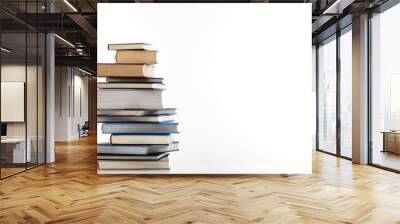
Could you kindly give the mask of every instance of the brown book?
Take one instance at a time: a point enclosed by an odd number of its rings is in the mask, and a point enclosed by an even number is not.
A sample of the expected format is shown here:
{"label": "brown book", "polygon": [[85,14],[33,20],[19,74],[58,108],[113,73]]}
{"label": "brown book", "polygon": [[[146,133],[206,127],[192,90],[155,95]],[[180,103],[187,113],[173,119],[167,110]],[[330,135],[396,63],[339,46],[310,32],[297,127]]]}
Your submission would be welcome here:
{"label": "brown book", "polygon": [[120,43],[118,44],[109,44],[108,47],[109,50],[153,50],[154,48],[154,46],[150,44],[144,43]]}
{"label": "brown book", "polygon": [[154,70],[154,66],[145,64],[137,64],[133,63],[119,64],[104,63],[100,63],[98,64],[97,65],[97,76],[100,77],[149,77],[153,76]]}
{"label": "brown book", "polygon": [[143,169],[147,170],[150,169],[169,169],[169,161],[168,157],[165,157],[157,161],[133,161],[113,160],[98,160],[98,168],[101,169],[111,169],[109,170],[118,169],[116,170],[122,169],[120,170],[130,169],[134,170]]}
{"label": "brown book", "polygon": [[152,64],[156,64],[157,62],[156,56],[158,51],[135,50],[118,50],[116,54],[116,62],[119,63],[135,63]]}
{"label": "brown book", "polygon": [[122,175],[120,174],[129,175],[141,174],[139,175],[146,174],[170,174],[169,169],[147,169],[129,170],[119,170],[115,169],[110,170],[106,169],[105,170],[99,169],[97,170],[97,174],[102,175],[113,174]]}

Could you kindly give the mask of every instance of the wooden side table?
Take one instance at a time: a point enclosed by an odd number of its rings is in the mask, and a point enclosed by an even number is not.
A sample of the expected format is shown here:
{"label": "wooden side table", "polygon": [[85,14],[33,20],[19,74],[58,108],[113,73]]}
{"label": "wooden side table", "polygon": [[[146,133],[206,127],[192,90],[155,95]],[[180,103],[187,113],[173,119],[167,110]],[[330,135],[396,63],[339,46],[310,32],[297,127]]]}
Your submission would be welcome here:
{"label": "wooden side table", "polygon": [[400,154],[400,132],[398,131],[386,131],[381,133],[383,133],[383,152],[390,152],[398,154]]}

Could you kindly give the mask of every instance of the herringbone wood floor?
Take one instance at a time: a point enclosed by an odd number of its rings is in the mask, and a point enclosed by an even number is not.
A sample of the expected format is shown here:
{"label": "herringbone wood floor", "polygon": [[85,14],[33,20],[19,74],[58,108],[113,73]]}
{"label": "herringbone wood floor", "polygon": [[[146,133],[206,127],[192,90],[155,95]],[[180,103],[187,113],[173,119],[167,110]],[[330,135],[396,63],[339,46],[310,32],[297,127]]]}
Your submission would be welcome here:
{"label": "herringbone wood floor", "polygon": [[57,163],[40,167],[10,178],[0,181],[0,223],[211,223],[380,223],[400,223],[400,175],[381,170],[373,167],[353,165],[348,161],[317,152],[313,154],[314,175],[272,175],[256,176],[105,176],[96,176],[96,147],[94,137],[66,144],[57,144]]}

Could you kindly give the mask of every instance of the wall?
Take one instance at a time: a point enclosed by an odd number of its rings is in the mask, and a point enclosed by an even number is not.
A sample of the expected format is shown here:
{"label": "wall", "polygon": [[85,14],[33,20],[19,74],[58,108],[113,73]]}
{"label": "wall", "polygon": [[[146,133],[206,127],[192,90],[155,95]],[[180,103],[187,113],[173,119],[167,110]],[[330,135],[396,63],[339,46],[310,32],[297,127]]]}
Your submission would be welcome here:
{"label": "wall", "polygon": [[69,98],[68,91],[70,80],[69,82],[68,67],[56,67],[55,70],[55,128],[55,141],[67,141],[69,132],[68,127],[68,121],[67,117],[69,116],[69,104],[68,102]]}
{"label": "wall", "polygon": [[[32,162],[36,162],[37,158],[39,163],[44,163],[44,156],[42,156],[44,152],[44,116],[43,112],[44,104],[44,83],[42,69],[40,66],[24,65],[26,64],[8,63],[10,64],[2,64],[1,69],[1,82],[12,81],[24,82],[26,85],[26,122],[7,122],[7,137],[14,138],[25,138],[25,134],[29,140],[32,154]],[[7,108],[1,108],[1,110],[7,110]],[[40,156],[36,157],[38,152]]]}
{"label": "wall", "polygon": [[56,67],[55,87],[55,120],[56,126],[55,141],[68,141],[79,138],[78,125],[83,125],[85,121],[88,121],[88,77],[86,76],[76,68],[68,67]]}
{"label": "wall", "polygon": [[[7,64],[9,65],[2,65],[1,68],[1,81],[16,81],[25,82],[26,69],[25,65],[11,64]],[[25,137],[25,122],[13,122],[11,123],[7,123],[7,137]],[[6,108],[1,108],[2,110],[6,110]],[[30,93],[29,96],[32,96],[32,93]],[[31,67],[27,69],[30,71]]]}
{"label": "wall", "polygon": [[[9,65],[2,65],[1,70],[2,75],[1,80],[2,82],[11,81],[25,82],[27,85],[27,117],[28,133],[36,131],[37,113],[36,111],[38,102],[37,97],[36,87],[37,83],[36,76],[36,66],[29,66],[25,67],[25,65],[7,64]],[[25,137],[25,122],[15,122],[7,124],[7,135],[10,137]],[[8,108],[2,108],[2,110],[6,110]],[[26,83],[25,77],[27,77],[27,81]],[[40,106],[41,108],[42,101]],[[26,75],[27,70],[27,76]]]}
{"label": "wall", "polygon": [[75,138],[79,136],[78,127],[77,129],[78,125],[83,125],[88,119],[88,77],[86,76],[82,76],[83,74],[79,72],[77,75],[77,70],[75,70],[73,86],[74,86],[73,91],[74,96],[72,96],[72,115],[71,126],[72,128],[71,133],[74,139]]}
{"label": "wall", "polygon": [[[179,174],[254,173],[311,173],[311,162],[312,136],[314,127],[311,58],[311,4],[98,4],[98,63],[114,62],[114,52],[107,50],[107,43],[147,42],[156,45],[158,53],[157,75],[164,77],[167,90],[163,92],[164,106],[177,107],[179,130],[180,151],[171,153],[169,163],[171,167],[170,173]],[[290,15],[290,19],[281,20],[282,14]]]}

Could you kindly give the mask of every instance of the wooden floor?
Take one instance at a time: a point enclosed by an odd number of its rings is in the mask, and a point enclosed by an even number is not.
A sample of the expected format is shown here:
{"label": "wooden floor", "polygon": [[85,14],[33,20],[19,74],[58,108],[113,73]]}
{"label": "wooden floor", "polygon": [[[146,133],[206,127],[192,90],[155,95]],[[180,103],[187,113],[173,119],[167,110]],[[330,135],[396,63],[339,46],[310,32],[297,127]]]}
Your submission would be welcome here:
{"label": "wooden floor", "polygon": [[4,180],[0,181],[0,223],[152,223],[361,223],[400,223],[400,175],[372,167],[353,165],[347,160],[339,159],[322,153],[314,152],[314,174],[310,175],[216,176],[96,176],[96,147],[94,138],[86,138],[85,140],[57,145],[56,163],[40,167]]}
{"label": "wooden floor", "polygon": [[25,167],[21,168],[17,167],[19,168],[0,168],[1,170],[1,175],[2,179],[4,177],[10,176],[17,173],[22,172],[26,170]]}
{"label": "wooden floor", "polygon": [[373,155],[373,163],[381,166],[386,167],[397,170],[400,170],[400,155],[398,154],[393,153],[389,152],[383,152],[376,150]]}

